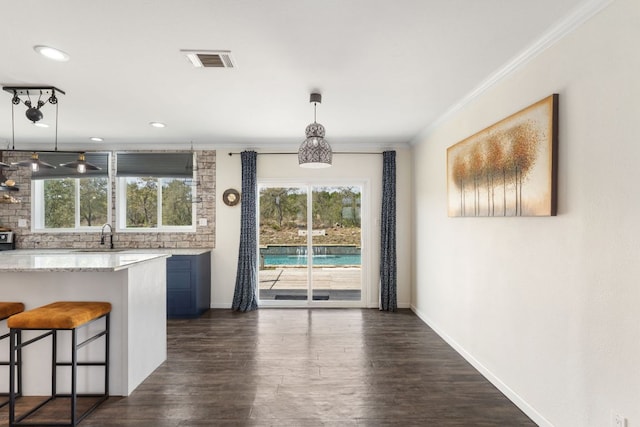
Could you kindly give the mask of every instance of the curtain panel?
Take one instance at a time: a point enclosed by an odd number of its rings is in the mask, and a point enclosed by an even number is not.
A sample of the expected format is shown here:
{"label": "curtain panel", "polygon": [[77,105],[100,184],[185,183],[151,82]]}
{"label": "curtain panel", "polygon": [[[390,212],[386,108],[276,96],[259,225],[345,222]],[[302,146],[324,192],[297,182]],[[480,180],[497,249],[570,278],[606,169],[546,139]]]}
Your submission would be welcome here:
{"label": "curtain panel", "polygon": [[257,153],[253,151],[244,151],[241,153],[242,173],[241,216],[241,225],[239,251],[235,288],[232,306],[233,310],[245,312],[258,309],[256,290],[257,280],[257,232],[256,209],[257,178],[256,165]]}
{"label": "curtain panel", "polygon": [[396,151],[384,151],[383,156],[382,208],[381,211],[381,244],[380,267],[380,310],[389,311],[397,311],[397,272],[396,249]]}

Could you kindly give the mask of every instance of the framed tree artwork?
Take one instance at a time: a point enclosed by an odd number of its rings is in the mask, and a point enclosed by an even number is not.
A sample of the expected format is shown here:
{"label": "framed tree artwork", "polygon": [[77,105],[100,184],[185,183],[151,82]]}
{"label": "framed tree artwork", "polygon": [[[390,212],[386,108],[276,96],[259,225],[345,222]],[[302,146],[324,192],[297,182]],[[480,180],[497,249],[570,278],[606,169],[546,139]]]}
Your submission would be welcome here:
{"label": "framed tree artwork", "polygon": [[473,135],[448,148],[447,159],[448,215],[454,217],[556,216],[557,212],[557,157],[558,135],[558,94],[553,94]]}

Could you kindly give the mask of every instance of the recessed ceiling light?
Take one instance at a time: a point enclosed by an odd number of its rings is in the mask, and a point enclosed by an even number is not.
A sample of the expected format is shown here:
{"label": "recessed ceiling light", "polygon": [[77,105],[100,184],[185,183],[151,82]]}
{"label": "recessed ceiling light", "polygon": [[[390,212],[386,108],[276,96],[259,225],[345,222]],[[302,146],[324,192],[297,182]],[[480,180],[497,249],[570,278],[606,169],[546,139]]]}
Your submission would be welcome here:
{"label": "recessed ceiling light", "polygon": [[36,122],[35,121],[34,126],[42,128],[48,128],[49,126],[48,124],[40,122]]}
{"label": "recessed ceiling light", "polygon": [[90,137],[90,140],[96,142],[102,142],[104,139],[100,137]]}
{"label": "recessed ceiling light", "polygon": [[47,46],[39,45],[34,46],[34,50],[43,56],[50,59],[57,61],[64,62],[69,60],[70,56],[65,52],[55,48]]}
{"label": "recessed ceiling light", "polygon": [[167,126],[163,123],[159,122],[150,122],[149,125],[153,127],[159,128],[163,128]]}

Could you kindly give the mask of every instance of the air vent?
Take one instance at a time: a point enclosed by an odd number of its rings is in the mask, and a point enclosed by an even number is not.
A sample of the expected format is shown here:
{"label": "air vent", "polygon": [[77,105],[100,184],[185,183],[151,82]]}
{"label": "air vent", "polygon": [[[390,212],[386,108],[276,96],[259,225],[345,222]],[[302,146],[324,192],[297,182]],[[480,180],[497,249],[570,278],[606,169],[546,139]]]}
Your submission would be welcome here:
{"label": "air vent", "polygon": [[180,51],[187,57],[194,67],[201,68],[201,67],[208,68],[236,68],[236,66],[230,51],[223,50],[221,51],[206,51],[184,50]]}

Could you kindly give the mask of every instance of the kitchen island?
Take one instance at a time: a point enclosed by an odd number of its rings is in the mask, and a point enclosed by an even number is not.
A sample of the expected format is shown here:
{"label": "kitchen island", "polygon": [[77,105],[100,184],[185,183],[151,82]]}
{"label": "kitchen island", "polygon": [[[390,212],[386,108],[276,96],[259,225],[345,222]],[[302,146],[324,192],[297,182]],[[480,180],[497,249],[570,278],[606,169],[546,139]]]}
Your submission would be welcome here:
{"label": "kitchen island", "polygon": [[[69,250],[17,250],[3,252],[0,262],[0,299],[6,301],[19,301],[24,303],[27,310],[56,301],[104,301],[111,302],[109,387],[111,395],[127,396],[166,359],[166,259],[169,253],[121,252],[88,252]],[[50,359],[50,339],[32,344],[24,353],[23,394],[28,395],[47,395],[50,391],[49,381],[52,370],[46,361]],[[98,392],[103,372],[98,368],[80,368],[78,376],[78,392]],[[99,358],[104,352],[103,339],[79,353],[79,360]],[[63,333],[60,338],[59,349],[68,349],[69,333]],[[93,324],[82,333],[103,329],[103,324]],[[0,380],[7,384],[7,371],[3,370]],[[63,368],[59,374],[61,380],[67,377]],[[24,340],[34,333],[26,330]]]}

